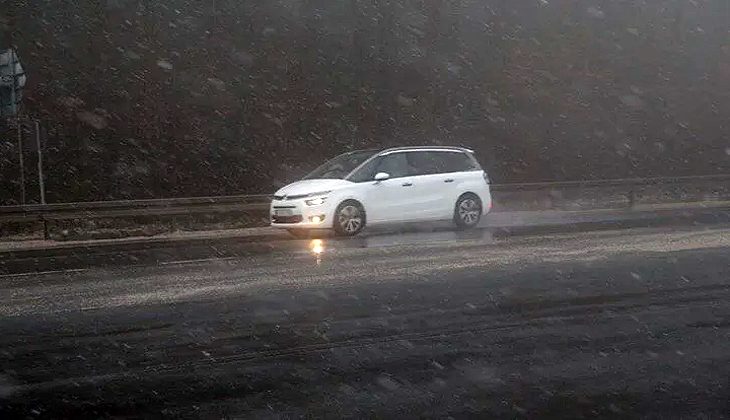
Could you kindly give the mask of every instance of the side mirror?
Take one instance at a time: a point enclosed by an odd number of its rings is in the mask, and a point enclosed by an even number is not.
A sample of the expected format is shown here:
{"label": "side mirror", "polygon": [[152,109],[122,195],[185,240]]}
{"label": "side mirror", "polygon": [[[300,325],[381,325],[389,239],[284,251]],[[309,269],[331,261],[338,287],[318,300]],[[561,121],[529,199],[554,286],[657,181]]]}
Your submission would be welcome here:
{"label": "side mirror", "polygon": [[380,172],[375,175],[374,180],[378,182],[384,181],[388,179],[389,179],[390,175],[388,173],[382,172]]}

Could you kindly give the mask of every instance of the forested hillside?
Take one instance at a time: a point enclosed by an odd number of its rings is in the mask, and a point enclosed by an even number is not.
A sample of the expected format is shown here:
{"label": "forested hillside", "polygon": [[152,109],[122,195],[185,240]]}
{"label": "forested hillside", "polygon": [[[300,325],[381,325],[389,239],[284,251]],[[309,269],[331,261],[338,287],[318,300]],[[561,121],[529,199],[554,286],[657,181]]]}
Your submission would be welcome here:
{"label": "forested hillside", "polygon": [[[49,202],[258,193],[270,192],[330,156],[351,149],[409,144],[454,144],[474,148],[497,182],[563,180],[730,172],[730,41],[730,5],[724,0],[240,0],[9,0],[7,10],[0,9],[0,26],[11,33],[28,75],[23,114],[40,120],[47,129],[46,173]],[[14,204],[19,196],[16,140],[9,124],[0,126],[0,204]],[[29,200],[38,199],[32,180],[35,175],[35,153],[26,151]]]}

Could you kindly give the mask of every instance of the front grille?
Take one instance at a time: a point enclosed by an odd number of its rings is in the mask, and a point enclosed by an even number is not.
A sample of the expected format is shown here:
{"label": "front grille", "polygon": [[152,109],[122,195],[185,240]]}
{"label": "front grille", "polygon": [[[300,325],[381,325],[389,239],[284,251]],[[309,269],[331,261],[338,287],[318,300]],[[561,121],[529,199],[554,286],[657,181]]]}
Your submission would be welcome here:
{"label": "front grille", "polygon": [[287,216],[278,216],[272,215],[272,222],[275,223],[280,223],[285,224],[290,223],[290,224],[303,222],[302,221],[303,219],[301,215]]}
{"label": "front grille", "polygon": [[288,205],[281,206],[283,205],[276,205],[278,206],[273,206],[274,209],[292,209],[297,207],[293,205]]}

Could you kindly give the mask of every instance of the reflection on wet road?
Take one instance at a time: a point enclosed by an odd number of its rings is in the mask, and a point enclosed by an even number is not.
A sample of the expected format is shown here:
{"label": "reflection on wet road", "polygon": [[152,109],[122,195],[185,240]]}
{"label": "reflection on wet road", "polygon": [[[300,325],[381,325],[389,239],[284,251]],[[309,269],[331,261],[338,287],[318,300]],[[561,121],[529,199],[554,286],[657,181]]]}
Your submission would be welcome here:
{"label": "reflection on wet road", "polygon": [[[368,249],[452,243],[461,244],[472,242],[488,245],[520,236],[541,236],[571,232],[587,232],[657,226],[666,229],[684,229],[688,227],[717,226],[730,223],[730,213],[721,207],[694,211],[642,212],[539,212],[493,213],[487,216],[480,228],[468,231],[454,231],[450,222],[436,222],[429,224],[409,224],[401,227],[373,228],[368,227],[359,235],[353,238],[334,238],[331,232],[320,232],[311,237],[322,239],[320,255],[327,250],[361,248]],[[214,259],[225,259],[276,253],[312,252],[309,241],[296,240],[282,231],[267,230],[250,235],[238,235],[225,232],[182,238],[153,238],[149,241],[124,243],[116,242],[85,248],[83,244],[63,247],[51,251],[43,249],[0,253],[0,275],[36,272],[136,265],[162,265]]]}
{"label": "reflection on wet road", "polygon": [[355,237],[337,237],[328,232],[313,236],[314,239],[301,239],[287,238],[264,242],[251,242],[245,239],[233,238],[226,238],[180,244],[159,244],[148,246],[112,246],[101,248],[76,249],[32,252],[18,255],[4,254],[0,256],[0,275],[61,270],[138,265],[152,265],[189,262],[199,260],[234,258],[279,253],[288,253],[299,254],[306,253],[319,254],[321,259],[333,250],[357,248],[374,248],[452,243],[476,242],[488,244],[493,242],[490,230],[483,228],[466,231],[458,231],[445,227],[437,227],[426,230],[413,228],[405,230],[371,230]]}
{"label": "reflection on wet road", "polygon": [[[452,243],[456,244],[466,242],[490,244],[494,242],[489,229],[484,228],[462,231],[458,231],[451,229],[443,229],[424,231],[413,230],[402,232],[376,232],[349,238],[339,238],[332,235],[323,235],[319,238],[308,240],[309,250],[315,254],[323,254],[327,249],[350,248],[368,248],[389,247],[403,245],[423,245],[443,243]],[[307,240],[294,240],[289,245],[294,249],[302,249]]]}

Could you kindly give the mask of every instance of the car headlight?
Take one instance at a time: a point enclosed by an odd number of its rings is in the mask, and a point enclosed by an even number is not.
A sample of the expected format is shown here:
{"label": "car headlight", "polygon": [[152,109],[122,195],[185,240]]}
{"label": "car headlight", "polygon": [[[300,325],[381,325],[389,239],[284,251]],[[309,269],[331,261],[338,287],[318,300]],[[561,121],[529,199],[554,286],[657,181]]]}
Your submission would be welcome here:
{"label": "car headlight", "polygon": [[322,204],[326,202],[327,197],[318,197],[316,198],[305,200],[306,205],[311,206],[321,205]]}

